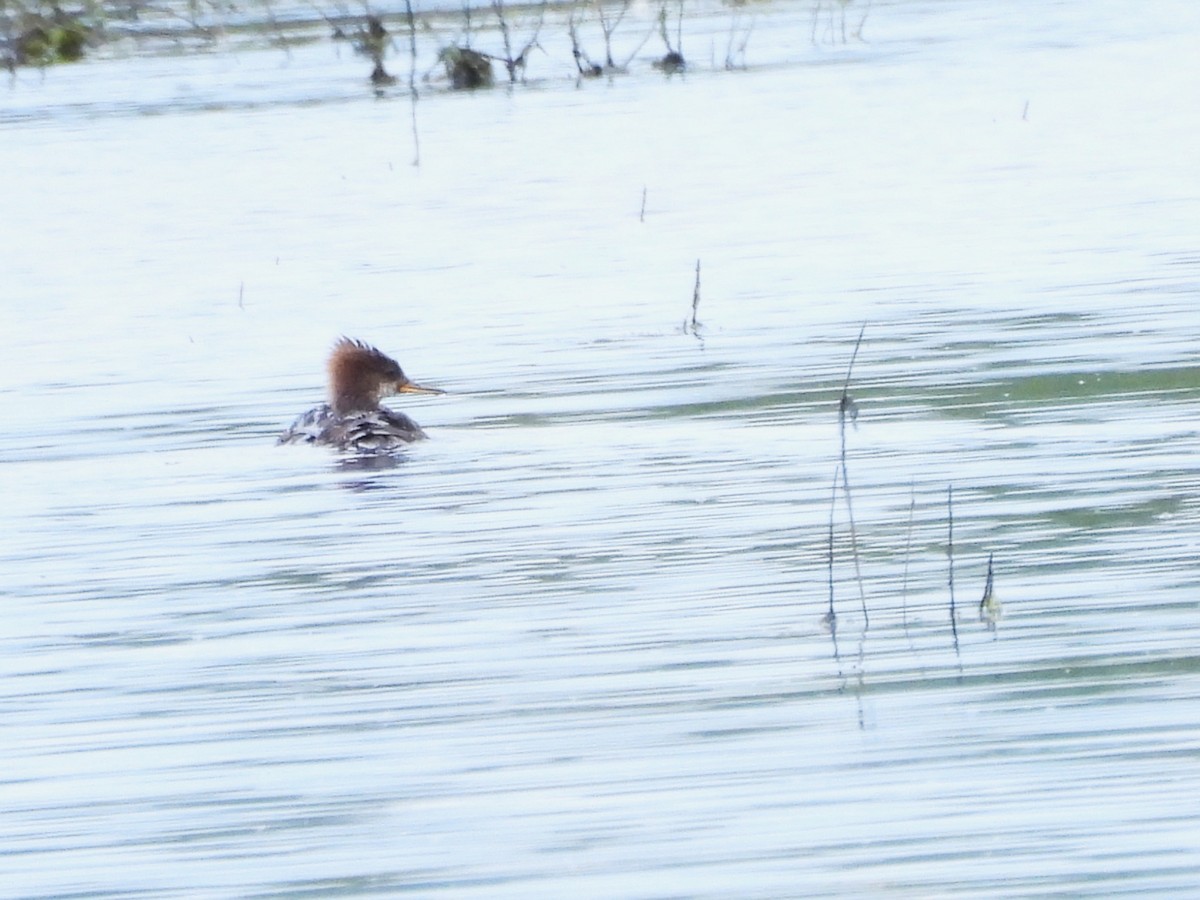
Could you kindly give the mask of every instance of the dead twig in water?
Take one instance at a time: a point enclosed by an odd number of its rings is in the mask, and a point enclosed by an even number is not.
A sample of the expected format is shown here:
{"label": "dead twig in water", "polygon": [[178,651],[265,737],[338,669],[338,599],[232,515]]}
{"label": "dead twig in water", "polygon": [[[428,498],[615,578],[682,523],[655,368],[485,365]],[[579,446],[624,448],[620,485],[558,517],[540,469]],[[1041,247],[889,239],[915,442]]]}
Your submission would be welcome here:
{"label": "dead twig in water", "polygon": [[647,189],[644,185],[642,193],[641,206],[639,217],[639,221],[644,223],[644,218],[647,195]]}
{"label": "dead twig in water", "polygon": [[619,10],[614,14],[609,10],[608,5],[602,2],[596,4],[600,25],[604,40],[606,61],[605,65],[610,71],[618,68],[613,60],[611,43],[613,34],[628,12],[632,4],[632,0],[622,0]]}
{"label": "dead twig in water", "polygon": [[700,301],[700,291],[701,287],[700,276],[701,261],[697,259],[695,270],[695,277],[692,300],[692,311],[690,319],[685,318],[682,328],[683,333],[693,335],[700,342],[703,349],[702,324],[698,320],[698,309]]}
{"label": "dead twig in water", "polygon": [[[832,45],[839,43],[845,45],[847,41],[847,7],[852,0],[837,0],[836,6],[840,6],[840,21],[835,21],[835,3],[830,3],[828,21],[822,34],[821,41]],[[819,0],[813,7],[811,38],[813,45],[818,44],[818,24],[824,3]],[[854,38],[861,41],[864,28],[871,11],[871,2],[868,2],[862,16],[852,34]]]}
{"label": "dead twig in water", "polygon": [[[690,322],[691,333],[695,335],[698,334],[699,323],[697,319],[701,284],[700,277],[701,261],[697,259],[695,270],[695,279],[692,303],[692,314]],[[687,326],[685,323],[685,334],[687,331]]]}
{"label": "dead twig in water", "polygon": [[846,458],[846,421],[848,417],[855,423],[857,418],[857,405],[851,397],[848,390],[855,361],[861,345],[866,326],[865,322],[860,330],[848,368],[842,394],[839,403],[840,465],[843,488],[850,528],[851,550],[864,620],[864,631],[869,627],[869,616],[865,599],[865,593],[857,545],[856,529],[854,519]]}
{"label": "dead twig in water", "polygon": [[981,621],[985,622],[987,629],[995,634],[997,630],[997,623],[1002,614],[1001,604],[994,592],[994,572],[993,567],[994,553],[989,553],[986,581],[984,592],[979,605],[979,613]]}
{"label": "dead twig in water", "polygon": [[503,0],[492,0],[492,8],[497,17],[503,41],[505,56],[503,60],[509,75],[510,84],[514,84],[517,80],[517,74],[519,70],[523,81],[529,52],[535,47],[539,47],[538,39],[545,17],[546,9],[548,0],[543,0],[538,9],[538,18],[532,35],[514,58],[510,30],[505,13],[505,6]]}
{"label": "dead twig in water", "polygon": [[417,47],[416,42],[416,25],[411,0],[405,0],[405,10],[409,33],[410,57],[409,87],[412,131],[414,143],[414,155],[412,164],[415,168],[420,166],[420,146],[417,115],[418,94],[416,84]]}
{"label": "dead twig in water", "polygon": [[[739,68],[746,69],[746,47],[753,32],[755,21],[752,16],[744,34],[741,36],[740,43],[736,43],[741,20],[741,11],[735,7],[732,14],[724,64],[726,70],[733,70]],[[742,59],[739,67],[734,61],[738,55]]]}
{"label": "dead twig in water", "polygon": [[866,7],[856,29],[853,31],[853,37],[860,41],[866,41],[863,37],[863,31],[867,20],[871,11],[873,0],[868,0]]}
{"label": "dead twig in water", "polygon": [[[578,3],[571,9],[568,20],[568,34],[572,47],[572,55],[577,67],[579,78],[596,78],[603,74],[604,68],[600,65],[593,62],[581,45],[578,32],[579,19],[577,17]],[[581,83],[577,79],[577,86]]]}

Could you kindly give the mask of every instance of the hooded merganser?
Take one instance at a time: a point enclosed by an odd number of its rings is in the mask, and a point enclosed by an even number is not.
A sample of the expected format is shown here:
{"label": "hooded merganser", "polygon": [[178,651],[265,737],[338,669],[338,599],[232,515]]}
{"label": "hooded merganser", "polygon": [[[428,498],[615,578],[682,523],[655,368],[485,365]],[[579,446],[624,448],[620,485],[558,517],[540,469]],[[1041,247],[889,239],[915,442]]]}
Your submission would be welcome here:
{"label": "hooded merganser", "polygon": [[425,432],[408,416],[388,409],[379,403],[383,397],[401,393],[442,394],[441,390],[416,384],[409,380],[397,362],[377,349],[360,341],[343,337],[335,344],[328,362],[330,401],[303,414],[277,439],[279,444],[305,442],[358,453],[386,452],[426,437]]}

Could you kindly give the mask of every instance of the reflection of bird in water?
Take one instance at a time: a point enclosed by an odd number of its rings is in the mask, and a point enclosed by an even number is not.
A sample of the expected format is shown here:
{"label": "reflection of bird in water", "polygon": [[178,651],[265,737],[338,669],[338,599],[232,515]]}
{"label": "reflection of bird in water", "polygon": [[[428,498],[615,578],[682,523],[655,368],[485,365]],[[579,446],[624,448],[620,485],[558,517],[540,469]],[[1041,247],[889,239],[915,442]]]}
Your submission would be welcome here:
{"label": "reflection of bird in water", "polygon": [[375,348],[356,340],[342,337],[334,347],[328,362],[329,384],[329,401],[301,415],[278,439],[278,443],[311,443],[359,453],[387,452],[426,437],[425,432],[407,415],[393,411],[381,405],[382,398],[401,393],[444,393],[437,389],[416,384],[409,380],[395,360]]}

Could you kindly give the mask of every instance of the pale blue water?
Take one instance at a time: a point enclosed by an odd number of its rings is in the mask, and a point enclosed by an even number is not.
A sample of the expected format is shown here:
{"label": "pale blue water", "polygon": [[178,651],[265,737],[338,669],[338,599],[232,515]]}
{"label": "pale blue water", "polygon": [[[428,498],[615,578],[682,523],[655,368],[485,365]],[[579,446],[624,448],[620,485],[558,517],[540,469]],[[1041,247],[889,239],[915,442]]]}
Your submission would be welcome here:
{"label": "pale blue water", "polygon": [[[1200,256],[1195,247],[1200,89],[1190,66],[1200,15],[1189,3],[1002,6],[963,2],[874,4],[861,42],[812,44],[810,4],[756,5],[744,72],[722,68],[731,12],[717,6],[684,22],[692,73],[668,81],[648,68],[653,42],[629,77],[575,87],[560,42],[532,60],[528,87],[460,96],[427,86],[418,109],[422,165],[415,169],[407,98],[369,96],[363,61],[323,40],[292,49],[108,59],[16,77],[0,99],[5,341],[2,559],[6,624],[0,649],[0,892],[7,896],[247,896],[664,897],[1189,895],[1200,878],[1197,573]],[[432,436],[392,468],[348,467],[319,449],[273,446],[275,434],[323,395],[323,357],[339,333],[373,341],[447,396],[398,401]],[[867,325],[849,386],[860,413],[845,435],[866,627],[843,496],[835,509],[836,643],[827,629],[830,500],[839,451],[837,403],[862,323]],[[977,618],[989,553],[1004,614],[994,632]],[[953,484],[957,650],[949,618],[946,497]],[[700,338],[683,333],[701,260]]]}

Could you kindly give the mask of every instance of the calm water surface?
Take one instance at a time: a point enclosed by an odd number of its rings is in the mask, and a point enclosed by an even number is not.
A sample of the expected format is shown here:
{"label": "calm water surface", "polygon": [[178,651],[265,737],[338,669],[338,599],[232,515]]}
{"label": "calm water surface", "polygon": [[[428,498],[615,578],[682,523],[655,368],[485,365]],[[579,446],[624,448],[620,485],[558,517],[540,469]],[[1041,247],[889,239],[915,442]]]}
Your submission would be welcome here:
{"label": "calm water surface", "polygon": [[[528,86],[462,96],[429,84],[418,107],[419,168],[406,96],[370,97],[362,60],[324,40],[293,48],[107,58],[15,78],[0,93],[5,420],[0,439],[5,624],[0,662],[0,892],[7,896],[199,896],[712,897],[1193,894],[1200,880],[1199,311],[1197,6],[1187,3],[1057,5],[911,1],[873,4],[861,42],[837,43],[808,3],[755,5],[743,71],[723,70],[731,11],[702,8],[684,24],[689,75],[668,80],[650,69],[651,42],[627,77],[576,86],[560,45],[531,61]],[[390,467],[356,466],[317,449],[273,446],[275,434],[323,395],[323,355],[341,333],[373,341],[447,395],[401,403],[432,435]],[[859,413],[844,435],[851,504],[832,488],[841,450],[837,406],[862,324],[867,323],[848,386]],[[978,615],[990,555],[1003,616],[991,628]],[[684,333],[701,260],[700,334]],[[954,623],[950,615],[948,490],[953,486]],[[831,518],[835,631],[828,629]]]}

